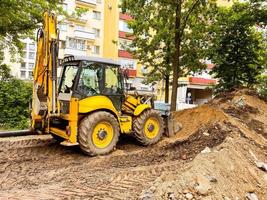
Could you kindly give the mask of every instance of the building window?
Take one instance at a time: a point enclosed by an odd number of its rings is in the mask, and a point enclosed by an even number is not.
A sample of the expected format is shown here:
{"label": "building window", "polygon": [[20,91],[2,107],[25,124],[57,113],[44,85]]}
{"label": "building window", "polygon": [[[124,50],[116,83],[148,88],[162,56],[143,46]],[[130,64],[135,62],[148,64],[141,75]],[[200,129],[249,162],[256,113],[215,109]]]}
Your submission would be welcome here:
{"label": "building window", "polygon": [[98,46],[92,46],[92,53],[95,54],[100,54],[100,47]]}
{"label": "building window", "polygon": [[34,67],[34,63],[29,63],[28,66],[29,69],[33,69]]}
{"label": "building window", "polygon": [[93,19],[100,20],[101,20],[101,12],[95,11],[93,11]]}
{"label": "building window", "polygon": [[75,29],[81,31],[85,31],[85,26],[77,25],[76,24]]}
{"label": "building window", "polygon": [[131,30],[128,26],[128,23],[124,20],[119,20],[119,31],[121,31],[131,33],[133,32],[132,29]]}
{"label": "building window", "polygon": [[33,52],[29,52],[29,59],[34,59],[35,57],[35,53]]}
{"label": "building window", "polygon": [[130,69],[136,69],[136,61],[135,60],[127,59],[120,59],[119,61],[122,68],[127,69],[127,68]]}
{"label": "building window", "polygon": [[29,45],[29,50],[31,51],[35,51],[35,44],[33,43]]}
{"label": "building window", "polygon": [[26,67],[26,63],[24,62],[22,63],[21,64],[21,68],[25,69]]}
{"label": "building window", "polygon": [[79,50],[86,50],[86,40],[77,39],[73,38],[67,38],[67,43],[66,41],[67,45],[66,43],[67,48],[69,48]]}
{"label": "building window", "polygon": [[58,27],[60,31],[67,31],[67,24],[58,24]]}
{"label": "building window", "polygon": [[20,77],[23,79],[27,78],[26,77],[26,71],[20,71]]}
{"label": "building window", "polygon": [[93,28],[93,31],[96,38],[100,38],[100,29]]}
{"label": "building window", "polygon": [[28,78],[31,79],[33,78],[33,71],[28,71]]}

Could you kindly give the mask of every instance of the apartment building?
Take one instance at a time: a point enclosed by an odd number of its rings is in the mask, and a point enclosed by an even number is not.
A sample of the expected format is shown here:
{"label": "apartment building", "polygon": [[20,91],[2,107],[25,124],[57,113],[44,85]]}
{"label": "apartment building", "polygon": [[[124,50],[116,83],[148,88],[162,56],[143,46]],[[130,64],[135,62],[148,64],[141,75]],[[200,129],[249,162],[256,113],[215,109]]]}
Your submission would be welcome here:
{"label": "apartment building", "polygon": [[118,59],[120,63],[122,68],[127,70],[128,77],[127,83],[128,87],[132,86],[136,88],[141,92],[141,91],[148,92],[153,92],[153,88],[149,85],[147,85],[143,84],[144,79],[144,75],[147,71],[142,64],[139,63],[137,59],[134,58],[132,54],[128,51],[127,52],[127,47],[129,48],[134,37],[132,34],[132,30],[128,27],[128,21],[133,19],[132,18],[132,17],[125,13],[120,12],[119,15],[119,32],[118,45],[119,43],[118,50]]}
{"label": "apartment building", "polygon": [[71,13],[77,8],[84,8],[88,11],[82,15],[79,19],[69,19],[65,21],[59,23],[60,35],[60,47],[59,58],[62,58],[67,55],[87,55],[99,57],[103,57],[117,59],[117,46],[115,42],[118,37],[118,19],[119,15],[118,0],[64,0],[64,8],[67,12]]}
{"label": "apartment building", "polygon": [[[119,27],[119,13],[118,0],[65,0],[62,8],[70,14],[74,12],[76,8],[84,8],[87,10],[81,17],[65,19],[59,16],[58,19],[59,22],[58,27],[60,31],[59,54],[59,59],[61,59],[68,55],[83,55],[110,58],[118,60],[118,46],[115,41],[117,41],[119,33],[118,31]],[[13,76],[22,79],[32,79],[32,73],[34,68],[36,49],[36,41],[29,39],[23,40],[24,46],[22,59],[18,57],[13,60],[8,50],[5,50],[5,58],[4,63],[8,64],[12,67],[11,70]]]}
{"label": "apartment building", "polygon": [[4,52],[4,63],[5,63],[11,66],[11,71],[12,75],[20,79],[30,79],[28,80],[32,79],[35,62],[36,50],[36,43],[32,40],[28,38],[23,40],[24,47],[23,48],[23,53],[22,57],[18,56],[11,56],[8,49],[5,49]]}
{"label": "apartment building", "polygon": [[132,40],[133,40],[133,36],[131,36],[133,30],[129,29],[127,21],[132,19],[132,17],[126,14],[124,14],[120,12],[119,15],[119,32],[118,45],[119,43],[118,50],[118,58],[122,68],[128,69],[129,75],[131,77],[135,77],[137,74],[137,60],[133,59],[133,58],[132,54],[127,51],[126,48],[126,47],[130,45]]}

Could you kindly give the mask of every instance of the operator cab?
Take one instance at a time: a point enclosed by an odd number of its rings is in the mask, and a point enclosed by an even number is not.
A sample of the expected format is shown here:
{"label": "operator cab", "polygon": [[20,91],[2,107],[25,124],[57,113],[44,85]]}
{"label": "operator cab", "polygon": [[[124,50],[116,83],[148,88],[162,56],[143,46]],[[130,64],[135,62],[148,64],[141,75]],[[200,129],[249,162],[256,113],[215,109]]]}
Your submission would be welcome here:
{"label": "operator cab", "polygon": [[92,96],[103,95],[109,97],[112,101],[114,105],[117,109],[121,109],[121,103],[124,99],[124,91],[123,76],[121,72],[119,63],[110,59],[82,56],[70,56],[64,58],[62,65],[63,69],[59,82],[59,99],[61,99],[60,97],[75,97],[81,100],[82,99]]}

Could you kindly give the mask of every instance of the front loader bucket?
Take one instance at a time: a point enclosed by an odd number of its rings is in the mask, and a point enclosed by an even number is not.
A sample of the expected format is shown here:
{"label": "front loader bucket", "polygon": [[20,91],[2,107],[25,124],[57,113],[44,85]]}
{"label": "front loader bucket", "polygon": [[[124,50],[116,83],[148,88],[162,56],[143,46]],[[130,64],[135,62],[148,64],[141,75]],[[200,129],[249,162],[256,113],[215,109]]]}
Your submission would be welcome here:
{"label": "front loader bucket", "polygon": [[177,122],[172,113],[170,113],[170,115],[165,118],[165,125],[166,129],[165,134],[167,137],[171,137],[173,136],[182,129],[182,124],[178,122]]}

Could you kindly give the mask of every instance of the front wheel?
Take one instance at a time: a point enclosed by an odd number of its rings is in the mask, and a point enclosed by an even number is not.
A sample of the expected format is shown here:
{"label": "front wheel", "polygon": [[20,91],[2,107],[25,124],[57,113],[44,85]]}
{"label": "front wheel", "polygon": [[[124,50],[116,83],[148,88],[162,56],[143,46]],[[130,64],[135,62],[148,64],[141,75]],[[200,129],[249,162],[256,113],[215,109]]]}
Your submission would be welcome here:
{"label": "front wheel", "polygon": [[107,112],[103,111],[99,111],[88,115],[88,116],[83,119],[79,126],[79,132],[78,139],[80,146],[81,150],[85,153],[92,156],[106,154],[110,152],[115,148],[118,141],[119,135],[119,126],[118,122],[115,117],[111,114]]}
{"label": "front wheel", "polygon": [[164,122],[158,111],[151,109],[147,110],[145,110],[141,115],[137,117],[134,121],[133,127],[134,131],[134,135],[139,142],[143,145],[151,145],[157,143],[161,138],[163,134],[164,128]]}

